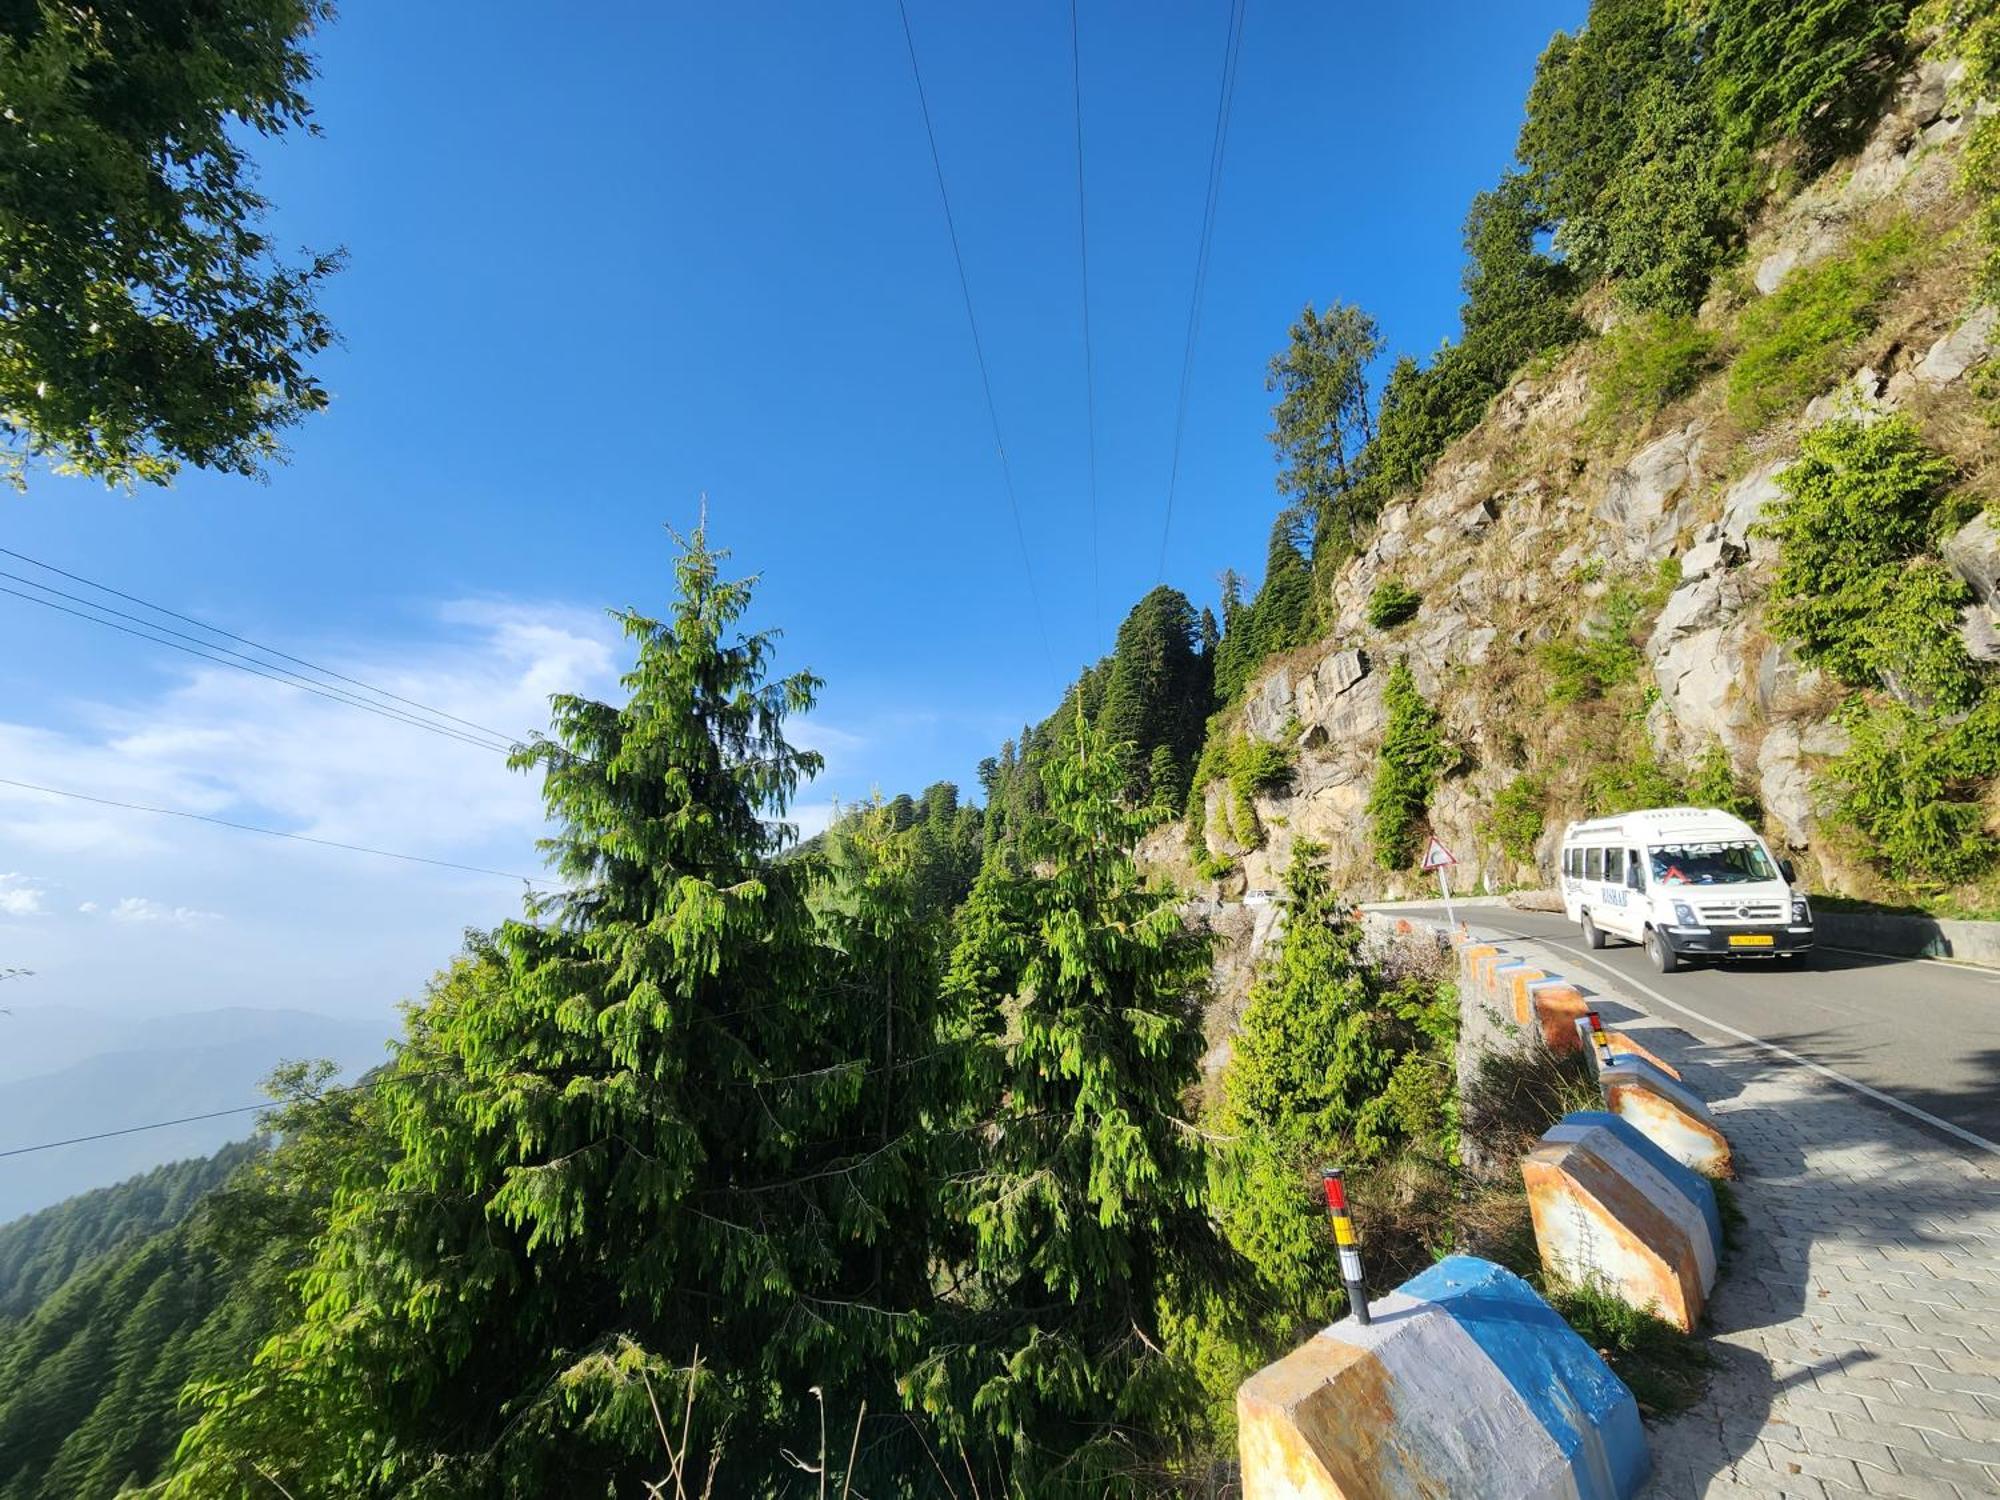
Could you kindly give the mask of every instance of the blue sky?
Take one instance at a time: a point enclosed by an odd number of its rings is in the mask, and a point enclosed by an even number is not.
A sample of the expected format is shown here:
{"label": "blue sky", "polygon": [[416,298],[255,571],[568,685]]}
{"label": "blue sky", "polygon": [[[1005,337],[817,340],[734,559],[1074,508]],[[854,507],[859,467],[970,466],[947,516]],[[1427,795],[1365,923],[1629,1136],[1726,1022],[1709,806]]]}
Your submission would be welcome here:
{"label": "blue sky", "polygon": [[[1055,659],[1044,661],[994,456],[894,4],[613,5],[555,9],[522,3],[391,5],[352,0],[320,41],[319,136],[261,151],[278,241],[351,252],[327,299],[345,342],[323,362],[334,406],[294,435],[294,458],[264,485],[198,474],[129,497],[39,475],[25,498],[0,497],[0,543],[508,729],[531,729],[551,688],[606,689],[621,657],[600,608],[663,602],[672,558],[661,523],[689,524],[706,493],[713,536],[763,579],[759,619],[786,629],[783,660],[829,679],[805,737],[827,749],[831,769],[800,810],[971,774],[1006,734],[1050,708],[1060,681],[1107,649],[1122,611],[1155,582],[1174,407],[1228,4],[1082,3],[1082,40],[1098,415],[1100,589],[1092,590],[1066,3],[974,7],[914,0],[911,11]],[[1347,298],[1376,314],[1394,349],[1422,352],[1455,330],[1462,213],[1507,162],[1536,54],[1585,4],[1335,6],[1250,0],[1166,578],[1207,604],[1220,568],[1257,572],[1275,503],[1262,371],[1303,302]],[[138,1009],[285,1003],[372,1015],[413,990],[468,926],[510,914],[519,893],[503,882],[391,866],[212,831],[0,795],[0,962],[38,970],[7,999]],[[0,774],[509,869],[534,870],[535,790],[479,754],[0,599]]]}

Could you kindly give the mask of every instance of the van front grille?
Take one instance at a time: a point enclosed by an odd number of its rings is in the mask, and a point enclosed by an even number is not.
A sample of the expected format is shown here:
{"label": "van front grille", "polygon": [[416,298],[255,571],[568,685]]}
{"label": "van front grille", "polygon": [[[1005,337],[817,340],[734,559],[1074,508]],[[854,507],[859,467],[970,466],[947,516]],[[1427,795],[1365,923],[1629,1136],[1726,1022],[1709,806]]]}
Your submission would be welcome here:
{"label": "van front grille", "polygon": [[1737,902],[1705,902],[1697,904],[1697,910],[1703,922],[1709,924],[1739,922],[1754,923],[1783,921],[1789,915],[1784,904],[1770,900]]}

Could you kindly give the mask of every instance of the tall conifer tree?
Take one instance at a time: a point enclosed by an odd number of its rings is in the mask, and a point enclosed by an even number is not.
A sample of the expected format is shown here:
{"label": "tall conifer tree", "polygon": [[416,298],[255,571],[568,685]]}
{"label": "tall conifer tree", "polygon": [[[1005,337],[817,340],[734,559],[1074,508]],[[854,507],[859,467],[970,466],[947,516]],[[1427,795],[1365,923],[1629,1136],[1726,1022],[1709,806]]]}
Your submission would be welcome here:
{"label": "tall conifer tree", "polygon": [[1198,1083],[1207,944],[1181,922],[1172,893],[1142,884],[1130,850],[1164,814],[1126,799],[1122,761],[1101,730],[1079,721],[1043,767],[1047,813],[1023,832],[1019,871],[991,858],[974,891],[951,969],[967,1032],[985,1038],[988,1123],[983,1164],[956,1187],[953,1204],[973,1234],[971,1265],[961,1296],[962,1327],[946,1331],[911,1385],[931,1411],[962,1424],[957,1436],[1004,1474],[1008,1494],[1094,1496],[1135,1493],[1172,1458],[1170,1434],[1187,1429],[1199,1401],[1192,1366],[1177,1354],[1169,1329],[1176,1309],[1197,1305],[1227,1279],[1231,1264],[1204,1206],[1206,1155],[1182,1099]]}

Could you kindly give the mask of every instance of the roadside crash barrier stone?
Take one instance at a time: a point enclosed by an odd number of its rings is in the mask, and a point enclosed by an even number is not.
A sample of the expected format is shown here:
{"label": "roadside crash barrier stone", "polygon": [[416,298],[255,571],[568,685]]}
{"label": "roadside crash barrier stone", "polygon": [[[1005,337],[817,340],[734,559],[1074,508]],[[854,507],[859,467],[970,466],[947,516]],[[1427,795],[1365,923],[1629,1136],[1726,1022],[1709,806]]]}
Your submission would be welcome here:
{"label": "roadside crash barrier stone", "polygon": [[1672,1158],[1713,1179],[1733,1176],[1730,1145],[1705,1104],[1682,1083],[1640,1059],[1622,1056],[1598,1075],[1607,1110],[1625,1119]]}
{"label": "roadside crash barrier stone", "polygon": [[1650,1464],[1633,1394],[1601,1359],[1524,1281],[1488,1260],[1452,1255],[1371,1305],[1370,1325],[1344,1319],[1246,1381],[1237,1392],[1243,1500],[1374,1500],[1405,1496],[1476,1496],[1489,1500],[1624,1500],[1638,1493]]}
{"label": "roadside crash barrier stone", "polygon": [[1693,1331],[1715,1282],[1721,1238],[1720,1216],[1711,1184],[1697,1173],[1667,1155],[1622,1118],[1602,1111],[1579,1111],[1562,1118],[1521,1163],[1538,1247],[1544,1269],[1572,1284],[1598,1286],[1637,1309],[1649,1309],[1684,1332]]}
{"label": "roadside crash barrier stone", "polygon": [[1484,994],[1491,994],[1493,971],[1501,964],[1515,961],[1507,950],[1496,947],[1477,954],[1472,963],[1472,972],[1475,988]]}
{"label": "roadside crash barrier stone", "polygon": [[1528,1025],[1531,1019],[1530,996],[1531,988],[1534,983],[1551,977],[1546,971],[1531,965],[1524,965],[1518,969],[1510,966],[1506,972],[1506,988],[1511,1001],[1514,1018],[1518,1025]]}
{"label": "roadside crash barrier stone", "polygon": [[1530,1004],[1534,1023],[1548,1049],[1559,1054],[1573,1054],[1581,1050],[1583,1044],[1576,1030],[1576,1021],[1589,1013],[1589,1001],[1576,986],[1557,976],[1530,985]]}
{"label": "roadside crash barrier stone", "polygon": [[1677,1069],[1625,1032],[1607,1028],[1602,1032],[1613,1056],[1641,1061],[1676,1081],[1681,1081],[1682,1076]]}

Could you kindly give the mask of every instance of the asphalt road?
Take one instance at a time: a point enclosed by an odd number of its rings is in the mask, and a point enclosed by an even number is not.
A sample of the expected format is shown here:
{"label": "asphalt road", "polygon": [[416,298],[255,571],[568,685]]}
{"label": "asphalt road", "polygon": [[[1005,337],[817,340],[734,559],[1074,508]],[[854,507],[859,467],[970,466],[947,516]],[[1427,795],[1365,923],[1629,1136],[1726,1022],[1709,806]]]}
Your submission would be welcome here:
{"label": "asphalt road", "polygon": [[[1869,1089],[1978,1138],[1977,1143],[1930,1126],[1936,1136],[1977,1157],[2000,1155],[2000,973],[1932,961],[1893,959],[1819,948],[1798,968],[1763,963],[1690,967],[1666,976],[1653,971],[1641,948],[1610,938],[1606,949],[1592,953],[1563,915],[1526,912],[1503,906],[1460,907],[1458,915],[1477,929],[1531,940],[1563,952],[1571,976],[1587,983],[1603,972],[1652,1015],[1713,1044],[1762,1042],[1771,1067],[1799,1066],[1783,1052],[1838,1074],[1854,1088],[1857,1108],[1895,1108]],[[1443,922],[1441,907],[1404,913]]]}

